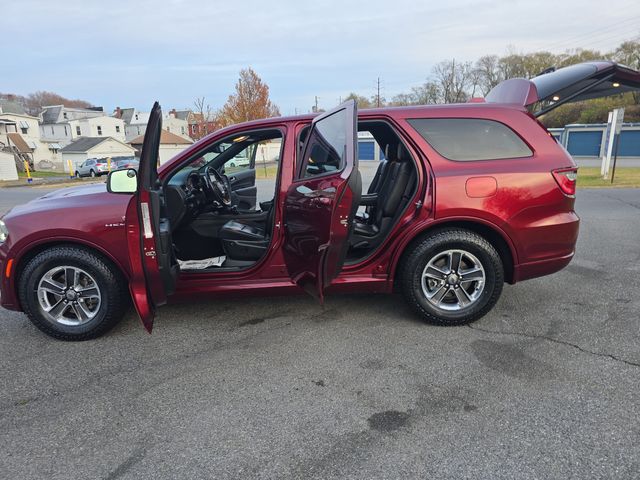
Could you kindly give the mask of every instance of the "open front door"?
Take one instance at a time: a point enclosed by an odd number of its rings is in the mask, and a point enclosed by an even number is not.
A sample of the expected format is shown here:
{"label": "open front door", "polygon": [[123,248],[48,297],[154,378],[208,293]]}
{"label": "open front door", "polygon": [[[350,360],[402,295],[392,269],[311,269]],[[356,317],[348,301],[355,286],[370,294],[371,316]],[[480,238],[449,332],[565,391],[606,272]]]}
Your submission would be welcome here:
{"label": "open front door", "polygon": [[160,138],[162,127],[162,113],[160,105],[156,102],[151,111],[143,143],[138,172],[138,186],[136,195],[132,197],[127,209],[126,224],[129,255],[132,275],[130,285],[130,289],[135,307],[146,330],[151,333],[156,307],[166,303],[167,295],[173,293],[179,269],[173,253],[171,236],[168,219],[163,217],[164,201],[161,187],[158,182],[157,172]]}
{"label": "open front door", "polygon": [[563,104],[640,90],[640,72],[610,61],[597,61],[580,63],[541,74],[529,80],[521,78],[516,78],[503,81],[491,90],[484,100],[488,102],[501,103],[515,103],[532,108],[535,116],[540,116]]}
{"label": "open front door", "polygon": [[322,301],[324,290],[341,271],[348,248],[348,237],[361,196],[361,181],[357,163],[357,109],[354,101],[349,101],[315,118],[312,123],[299,157],[294,180],[287,193],[284,211],[285,241],[283,250],[286,264],[291,279],[308,292]]}

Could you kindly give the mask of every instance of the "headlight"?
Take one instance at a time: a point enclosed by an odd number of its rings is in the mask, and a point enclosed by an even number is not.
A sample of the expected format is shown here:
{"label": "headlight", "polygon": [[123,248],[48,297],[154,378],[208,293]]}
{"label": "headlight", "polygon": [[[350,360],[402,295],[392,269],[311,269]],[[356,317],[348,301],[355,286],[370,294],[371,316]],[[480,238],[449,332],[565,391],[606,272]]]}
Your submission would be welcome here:
{"label": "headlight", "polygon": [[4,221],[0,220],[0,243],[4,243],[7,239],[9,233]]}

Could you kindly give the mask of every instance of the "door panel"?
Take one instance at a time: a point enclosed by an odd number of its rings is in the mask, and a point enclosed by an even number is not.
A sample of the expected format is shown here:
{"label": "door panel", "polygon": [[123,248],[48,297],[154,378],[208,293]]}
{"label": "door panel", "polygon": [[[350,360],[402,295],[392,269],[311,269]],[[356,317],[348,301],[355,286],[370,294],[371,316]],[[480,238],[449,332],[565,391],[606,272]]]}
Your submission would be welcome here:
{"label": "door panel", "polygon": [[233,205],[238,205],[238,207],[243,210],[250,210],[255,209],[257,200],[256,173],[255,168],[244,168],[244,169],[231,173],[231,172],[227,174],[231,188]]}
{"label": "door panel", "polygon": [[357,112],[355,102],[349,101],[315,119],[305,143],[297,178],[289,188],[285,201],[284,215],[285,231],[285,241],[283,251],[287,268],[291,279],[306,291],[322,301],[324,290],[340,272],[348,246],[348,237],[361,192],[361,184],[357,166],[357,137],[356,118]]}
{"label": "door panel", "polygon": [[169,221],[163,214],[163,199],[162,189],[157,180],[157,170],[160,136],[162,129],[162,112],[160,106],[156,101],[151,112],[144,139],[138,171],[138,191],[129,204],[126,217],[126,223],[129,253],[132,275],[130,283],[130,289],[135,307],[145,328],[151,333],[156,308],[166,302],[167,295],[173,292],[179,271],[173,252]]}

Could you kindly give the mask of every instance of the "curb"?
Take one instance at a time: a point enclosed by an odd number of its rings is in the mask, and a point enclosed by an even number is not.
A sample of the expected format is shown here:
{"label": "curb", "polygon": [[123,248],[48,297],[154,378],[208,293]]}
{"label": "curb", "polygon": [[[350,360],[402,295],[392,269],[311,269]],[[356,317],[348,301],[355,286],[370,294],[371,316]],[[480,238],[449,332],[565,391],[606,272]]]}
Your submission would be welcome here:
{"label": "curb", "polygon": [[86,185],[98,183],[104,183],[106,179],[96,180],[76,180],[78,179],[70,180],[62,180],[48,181],[41,179],[36,179],[34,178],[32,183],[28,183],[25,179],[17,181],[0,182],[0,188],[4,188],[27,187],[32,188],[52,186],[73,186]]}

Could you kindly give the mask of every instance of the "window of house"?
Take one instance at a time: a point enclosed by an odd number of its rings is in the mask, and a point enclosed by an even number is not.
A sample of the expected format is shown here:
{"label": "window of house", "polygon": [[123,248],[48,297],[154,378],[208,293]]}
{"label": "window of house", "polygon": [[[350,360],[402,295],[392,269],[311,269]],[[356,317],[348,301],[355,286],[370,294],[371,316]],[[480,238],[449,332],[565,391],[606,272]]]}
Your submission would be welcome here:
{"label": "window of house", "polygon": [[170,128],[168,125],[166,129],[168,133],[169,131],[170,133]]}
{"label": "window of house", "polygon": [[51,126],[51,134],[54,135],[54,128],[55,127]]}
{"label": "window of house", "polygon": [[76,133],[79,137],[81,134],[81,128],[80,126],[76,126]]}
{"label": "window of house", "polygon": [[194,124],[192,125],[191,126],[192,134],[196,134],[196,125]]}
{"label": "window of house", "polygon": [[97,133],[100,137],[102,134],[102,130],[101,126],[97,126]]}
{"label": "window of house", "polygon": [[120,133],[120,126],[118,125],[115,126],[116,133]]}
{"label": "window of house", "polygon": [[66,124],[64,127],[64,133],[65,137],[68,136],[68,132]]}
{"label": "window of house", "polygon": [[23,134],[27,134],[28,132],[28,128],[22,127],[21,128],[21,133]]}
{"label": "window of house", "polygon": [[181,134],[185,134],[185,130],[184,126],[181,126]]}
{"label": "window of house", "polygon": [[313,127],[310,133],[311,137],[305,150],[299,177],[309,177],[334,172],[340,170],[344,164],[347,147],[346,133],[347,129],[347,110],[341,110],[317,122]]}
{"label": "window of house", "polygon": [[135,120],[138,120],[139,118],[138,114],[135,114]]}
{"label": "window of house", "polygon": [[63,118],[65,119],[69,118],[67,116],[67,112],[63,112]]}
{"label": "window of house", "polygon": [[441,156],[454,161],[474,161],[529,157],[534,154],[527,145],[515,132],[505,125],[494,120],[457,118],[435,119],[411,119],[407,121]]}

